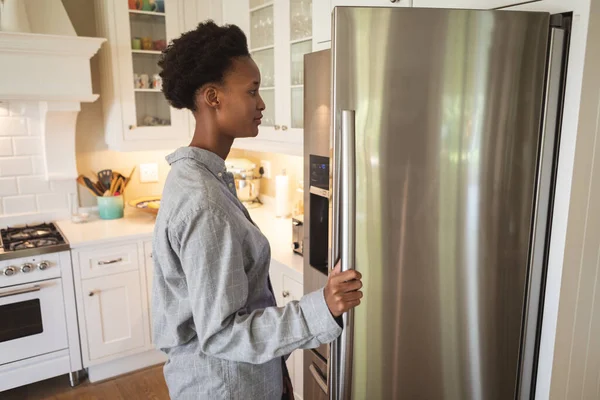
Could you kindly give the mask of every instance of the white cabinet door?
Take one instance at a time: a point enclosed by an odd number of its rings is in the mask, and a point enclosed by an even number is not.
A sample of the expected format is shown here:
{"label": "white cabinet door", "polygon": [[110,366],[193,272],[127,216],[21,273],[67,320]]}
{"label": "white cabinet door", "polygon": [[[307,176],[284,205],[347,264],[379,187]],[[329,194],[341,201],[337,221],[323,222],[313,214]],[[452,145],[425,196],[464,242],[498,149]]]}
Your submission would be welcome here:
{"label": "white cabinet door", "polygon": [[[104,111],[106,138],[106,142],[111,149],[123,151],[161,149],[175,147],[187,143],[191,134],[189,112],[185,110],[177,110],[169,106],[158,85],[153,85],[153,76],[161,71],[157,65],[161,52],[168,42],[177,37],[184,31],[182,0],[171,0],[164,2],[164,9],[140,10],[127,8],[130,2],[123,0],[95,0],[98,35],[109,39],[100,51],[101,71],[101,99]],[[146,7],[158,7],[154,5],[148,3]]]}
{"label": "white cabinet door", "polygon": [[[296,350],[286,362],[294,388],[294,391],[297,399],[303,399],[303,350]],[[282,293],[284,305],[291,301],[299,301],[303,295],[303,284],[285,274],[285,271],[282,276]]]}
{"label": "white cabinet door", "polygon": [[140,352],[145,350],[145,339],[147,330],[144,323],[144,313],[141,297],[140,277],[138,270],[130,272],[83,280],[81,284],[83,295],[85,326],[89,352],[88,356],[90,361],[122,357],[123,353],[134,354],[138,348]]}
{"label": "white cabinet door", "polygon": [[313,0],[223,0],[223,22],[235,24],[244,30],[248,39],[249,50],[260,70],[262,79],[260,93],[266,105],[258,137],[250,139],[239,139],[234,142],[234,147],[243,149],[286,153],[301,156],[303,139],[303,55],[313,51],[312,23],[313,13],[311,9]]}
{"label": "white cabinet door", "polygon": [[511,6],[512,5],[523,3],[523,0],[413,0],[413,7],[422,8],[436,8],[459,9],[491,9]]}

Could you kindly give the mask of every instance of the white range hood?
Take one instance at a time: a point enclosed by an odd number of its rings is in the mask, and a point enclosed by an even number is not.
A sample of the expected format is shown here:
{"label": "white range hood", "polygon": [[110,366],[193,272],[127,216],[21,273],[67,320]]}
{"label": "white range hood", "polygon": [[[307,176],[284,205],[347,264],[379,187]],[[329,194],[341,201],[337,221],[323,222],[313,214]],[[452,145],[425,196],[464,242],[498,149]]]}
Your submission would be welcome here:
{"label": "white range hood", "polygon": [[76,122],[81,102],[93,102],[99,97],[92,92],[90,59],[99,49],[105,38],[77,37],[60,0],[33,1],[29,0],[16,0],[23,1],[27,15],[26,32],[10,32],[0,31],[0,101],[25,103],[33,111],[26,113],[31,116],[29,123],[33,123],[43,136],[46,169],[45,174],[47,179],[54,180],[76,178],[75,145]]}

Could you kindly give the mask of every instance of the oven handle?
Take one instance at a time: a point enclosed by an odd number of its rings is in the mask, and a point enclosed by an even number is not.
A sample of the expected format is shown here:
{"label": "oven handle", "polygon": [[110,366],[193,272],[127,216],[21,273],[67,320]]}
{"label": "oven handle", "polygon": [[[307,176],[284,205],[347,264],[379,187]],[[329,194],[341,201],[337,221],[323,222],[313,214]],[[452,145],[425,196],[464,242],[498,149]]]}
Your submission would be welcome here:
{"label": "oven handle", "polygon": [[40,285],[34,285],[33,287],[25,288],[18,289],[0,293],[0,298],[2,298],[16,295],[34,292],[42,290]]}

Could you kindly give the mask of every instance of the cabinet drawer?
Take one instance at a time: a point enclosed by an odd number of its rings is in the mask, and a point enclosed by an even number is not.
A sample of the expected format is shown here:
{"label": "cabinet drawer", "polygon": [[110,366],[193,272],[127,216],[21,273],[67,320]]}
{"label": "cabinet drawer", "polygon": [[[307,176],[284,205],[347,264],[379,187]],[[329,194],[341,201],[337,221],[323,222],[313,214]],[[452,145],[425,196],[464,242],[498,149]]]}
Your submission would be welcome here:
{"label": "cabinet drawer", "polygon": [[113,246],[109,246],[97,249],[80,251],[78,254],[79,265],[82,279],[92,278],[130,271],[135,271],[139,270],[140,263],[138,251],[138,247],[135,242],[130,244]]}

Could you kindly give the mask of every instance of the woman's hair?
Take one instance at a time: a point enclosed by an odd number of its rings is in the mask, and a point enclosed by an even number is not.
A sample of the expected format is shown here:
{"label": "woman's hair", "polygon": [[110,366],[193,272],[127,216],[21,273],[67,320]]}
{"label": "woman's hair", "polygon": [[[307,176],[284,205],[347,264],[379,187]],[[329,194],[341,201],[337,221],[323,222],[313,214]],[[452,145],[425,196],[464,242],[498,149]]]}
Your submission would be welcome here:
{"label": "woman's hair", "polygon": [[157,65],[163,69],[160,73],[163,83],[163,92],[166,98],[172,106],[178,109],[186,108],[195,112],[195,92],[207,83],[222,83],[225,75],[231,65],[234,58],[244,56],[250,56],[248,49],[246,36],[240,28],[234,25],[217,26],[211,19],[199,24],[196,29],[183,34],[178,39],[174,39],[163,52]]}

